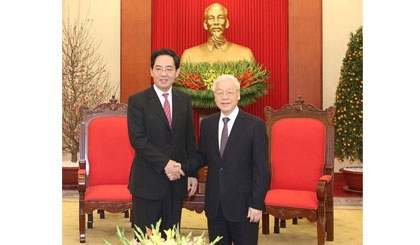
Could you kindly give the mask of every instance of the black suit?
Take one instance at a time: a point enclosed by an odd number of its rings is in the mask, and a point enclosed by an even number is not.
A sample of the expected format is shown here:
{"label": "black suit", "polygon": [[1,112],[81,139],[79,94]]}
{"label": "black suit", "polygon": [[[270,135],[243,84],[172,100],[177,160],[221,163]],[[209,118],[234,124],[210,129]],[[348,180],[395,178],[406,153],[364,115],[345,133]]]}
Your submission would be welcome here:
{"label": "black suit", "polygon": [[[197,159],[189,161],[184,168],[188,171],[194,170],[208,164],[208,172],[206,184],[206,194],[205,209],[209,224],[209,229],[210,239],[213,240],[217,235],[217,228],[212,227],[212,221],[221,217],[230,222],[237,223],[250,224],[247,216],[249,207],[260,210],[264,210],[264,201],[268,186],[269,178],[267,152],[267,136],[265,123],[261,119],[240,110],[235,120],[224,151],[223,157],[220,156],[218,134],[219,120],[221,113],[214,114],[202,120],[200,128],[200,141]],[[258,223],[252,223],[251,231],[244,234],[235,234],[230,235],[235,244],[256,244],[258,233]]]}
{"label": "black suit", "polygon": [[[165,174],[164,168],[170,159],[183,163],[189,157],[195,154],[195,137],[192,114],[191,98],[187,94],[172,88],[172,129],[170,128],[161,103],[153,87],[150,88],[131,96],[128,101],[128,126],[130,141],[135,151],[128,188],[133,196],[134,223],[138,225],[143,229],[145,225],[149,226],[162,217],[162,229],[172,228],[172,225],[180,221],[182,198],[187,194],[187,177],[171,182]],[[172,208],[172,211],[162,210],[166,208]]]}

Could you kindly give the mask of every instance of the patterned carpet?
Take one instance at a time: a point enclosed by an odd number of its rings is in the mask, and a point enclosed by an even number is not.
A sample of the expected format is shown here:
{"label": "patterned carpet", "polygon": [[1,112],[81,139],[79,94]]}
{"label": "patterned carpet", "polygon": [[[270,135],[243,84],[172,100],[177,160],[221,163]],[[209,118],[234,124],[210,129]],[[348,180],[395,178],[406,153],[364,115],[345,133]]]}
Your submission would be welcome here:
{"label": "patterned carpet", "polygon": [[[335,244],[355,245],[362,244],[363,238],[363,210],[362,206],[363,202],[361,197],[351,198],[336,197],[334,200],[335,207],[334,212],[335,230],[334,234],[335,238],[333,242],[326,242],[326,245]],[[282,228],[279,234],[273,234],[273,217],[270,216],[270,235],[261,235],[261,222],[260,224],[259,245],[275,244],[298,245],[306,245],[317,244],[316,229],[316,223],[311,223],[304,219],[299,219],[299,225],[292,225],[291,220],[286,220],[287,228]],[[116,232],[116,226],[125,229],[127,237],[132,237],[133,235],[128,219],[123,218],[123,214],[118,213],[114,214],[106,212],[106,219],[100,219],[95,211],[93,229],[88,229],[86,233],[86,244],[104,244],[104,239],[115,245],[119,244]],[[79,244],[78,211],[78,196],[77,191],[69,191],[63,190],[62,215],[62,227],[63,231],[62,236],[62,245]],[[181,230],[181,234],[187,235],[191,230],[194,236],[199,236],[203,231],[207,234],[206,218],[204,212],[200,214],[184,209],[183,208]]]}

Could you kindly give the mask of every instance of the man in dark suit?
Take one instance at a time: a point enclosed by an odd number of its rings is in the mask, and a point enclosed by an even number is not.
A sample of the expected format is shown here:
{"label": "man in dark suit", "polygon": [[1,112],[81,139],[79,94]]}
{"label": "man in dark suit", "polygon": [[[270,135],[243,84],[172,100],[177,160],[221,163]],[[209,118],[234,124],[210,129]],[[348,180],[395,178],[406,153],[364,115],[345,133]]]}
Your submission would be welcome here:
{"label": "man in dark suit", "polygon": [[208,165],[208,173],[206,183],[206,191],[205,208],[208,224],[210,240],[214,240],[218,235],[224,238],[217,244],[257,244],[258,238],[258,223],[262,216],[265,196],[268,189],[269,179],[266,126],[263,120],[244,112],[238,108],[237,104],[240,98],[240,86],[238,80],[230,75],[222,75],[215,80],[213,87],[216,103],[221,112],[209,116],[201,121],[199,148],[196,159],[188,160],[181,168],[187,172]]}
{"label": "man in dark suit", "polygon": [[[182,204],[182,200],[187,191],[187,179],[180,167],[180,163],[195,154],[195,133],[193,124],[191,98],[186,94],[171,87],[179,72],[180,57],[170,49],[155,50],[151,57],[151,68],[150,72],[154,82],[153,86],[130,97],[128,101],[128,110],[127,115],[129,136],[131,144],[135,151],[135,156],[133,160],[128,188],[133,196],[133,222],[144,231],[146,226],[150,227],[162,217],[161,230],[162,234],[165,235],[163,231],[172,227],[180,222]],[[197,178],[188,178],[188,186],[191,195],[195,191],[197,184]]]}

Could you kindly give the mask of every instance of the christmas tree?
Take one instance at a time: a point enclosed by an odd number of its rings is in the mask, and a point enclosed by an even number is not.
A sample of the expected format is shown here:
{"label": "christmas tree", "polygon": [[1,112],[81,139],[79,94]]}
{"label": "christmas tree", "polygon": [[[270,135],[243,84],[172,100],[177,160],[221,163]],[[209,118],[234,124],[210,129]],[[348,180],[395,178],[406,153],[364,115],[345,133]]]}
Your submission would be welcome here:
{"label": "christmas tree", "polygon": [[351,164],[356,158],[363,162],[363,36],[362,27],[359,27],[355,33],[350,33],[350,39],[342,67],[341,67],[339,83],[336,92],[336,98],[335,105],[336,109],[335,120],[335,156],[339,161],[348,158]]}

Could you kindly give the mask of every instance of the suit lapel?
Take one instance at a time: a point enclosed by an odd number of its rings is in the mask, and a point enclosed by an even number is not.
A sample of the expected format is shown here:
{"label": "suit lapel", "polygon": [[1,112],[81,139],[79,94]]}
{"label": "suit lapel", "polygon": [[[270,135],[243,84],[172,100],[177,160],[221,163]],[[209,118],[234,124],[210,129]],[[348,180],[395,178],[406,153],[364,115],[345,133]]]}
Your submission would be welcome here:
{"label": "suit lapel", "polygon": [[220,112],[208,119],[212,121],[209,124],[209,137],[211,137],[211,141],[212,147],[215,149],[219,162],[221,158],[219,149],[219,145],[218,130],[219,126]]}
{"label": "suit lapel", "polygon": [[167,118],[165,114],[161,103],[153,87],[149,88],[147,95],[149,103],[149,104],[154,112],[160,117],[167,126],[169,129],[169,123]]}
{"label": "suit lapel", "polygon": [[[226,156],[230,153],[229,152],[235,143],[238,136],[241,132],[241,130],[243,127],[244,120],[244,116],[240,109],[239,112],[236,118],[233,126],[228,138],[225,148],[224,152],[224,156]],[[223,156],[222,161],[224,158]],[[240,142],[237,143],[240,144]]]}
{"label": "suit lapel", "polygon": [[176,124],[179,119],[180,114],[182,110],[181,110],[183,105],[179,94],[176,90],[172,88],[172,126],[173,130],[177,124]]}

